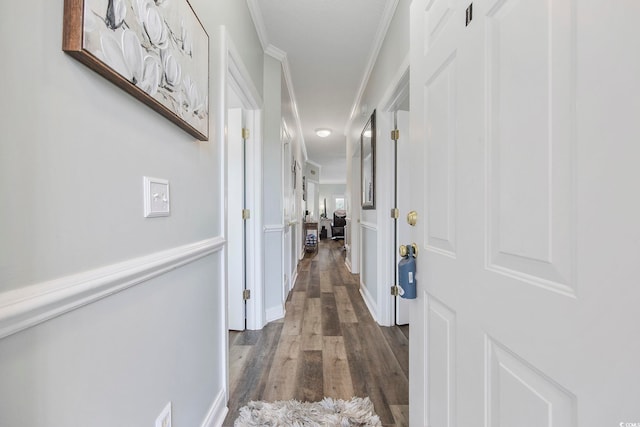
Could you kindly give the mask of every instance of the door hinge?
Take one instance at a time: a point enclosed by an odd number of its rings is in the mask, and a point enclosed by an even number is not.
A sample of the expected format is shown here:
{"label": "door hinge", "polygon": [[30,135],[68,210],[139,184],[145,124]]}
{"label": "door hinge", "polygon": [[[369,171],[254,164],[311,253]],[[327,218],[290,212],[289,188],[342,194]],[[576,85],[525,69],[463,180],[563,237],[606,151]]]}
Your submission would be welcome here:
{"label": "door hinge", "polygon": [[251,294],[249,289],[245,289],[244,291],[243,289],[243,300],[245,300],[245,301],[250,299]]}
{"label": "door hinge", "polygon": [[399,209],[397,208],[392,208],[390,213],[390,217],[394,219],[398,219],[399,217]]}
{"label": "door hinge", "polygon": [[250,219],[250,210],[248,209],[243,209],[242,212],[242,219],[245,220]]}
{"label": "door hinge", "polygon": [[250,135],[250,133],[249,129],[245,128],[242,128],[242,138],[245,140],[249,139]]}
{"label": "door hinge", "polygon": [[400,137],[400,133],[399,129],[395,129],[391,131],[391,139],[395,141],[398,141]]}
{"label": "door hinge", "polygon": [[399,296],[399,287],[397,286],[392,286],[391,289],[391,295],[394,296]]}

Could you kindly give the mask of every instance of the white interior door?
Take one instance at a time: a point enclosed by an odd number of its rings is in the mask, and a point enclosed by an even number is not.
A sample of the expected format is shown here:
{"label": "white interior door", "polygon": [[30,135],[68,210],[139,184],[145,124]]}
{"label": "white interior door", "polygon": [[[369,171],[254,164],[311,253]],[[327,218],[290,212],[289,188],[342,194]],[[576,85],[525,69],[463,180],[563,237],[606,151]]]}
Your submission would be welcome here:
{"label": "white interior door", "polygon": [[[397,223],[398,240],[397,238],[396,252],[399,245],[404,245],[412,243],[412,239],[410,227],[406,221],[406,217],[411,208],[410,193],[411,181],[408,168],[411,163],[411,151],[409,148],[409,113],[406,111],[396,111],[396,127],[399,131],[400,137],[397,143],[397,207],[399,211],[399,217]],[[396,296],[395,299],[395,323],[398,325],[405,325],[410,323],[410,309],[411,305],[409,300]],[[397,273],[397,264],[395,267]]]}
{"label": "white interior door", "polygon": [[640,369],[638,365],[640,326],[638,315],[640,264],[640,205],[638,201],[640,116],[640,32],[634,20],[640,10],[639,2],[623,1],[615,4],[588,0],[475,0],[470,24],[465,27],[468,3],[455,0],[413,0],[411,7],[411,104],[412,202],[419,217],[410,234],[420,248],[417,273],[418,299],[412,304],[410,363],[410,424],[418,426],[557,427],[630,426],[640,422]]}
{"label": "white interior door", "polygon": [[229,330],[244,330],[246,326],[246,305],[243,294],[246,284],[245,253],[245,225],[241,215],[245,205],[245,164],[244,141],[242,137],[243,119],[243,110],[239,108],[230,108],[227,115],[227,135],[228,139],[227,150],[227,184],[228,188],[227,201],[227,254],[228,276],[228,314]]}

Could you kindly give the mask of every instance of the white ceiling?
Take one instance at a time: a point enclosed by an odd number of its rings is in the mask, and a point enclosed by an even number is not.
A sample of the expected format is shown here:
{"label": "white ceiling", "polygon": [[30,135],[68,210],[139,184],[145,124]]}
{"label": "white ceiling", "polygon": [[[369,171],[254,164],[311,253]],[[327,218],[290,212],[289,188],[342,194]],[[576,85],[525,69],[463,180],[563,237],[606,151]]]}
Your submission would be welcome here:
{"label": "white ceiling", "polygon": [[[283,65],[290,78],[303,136],[309,160],[321,166],[321,183],[346,183],[346,143],[345,130],[350,120],[351,114],[361,95],[398,1],[396,0],[247,0],[261,41],[266,51],[284,52],[286,58]],[[334,132],[327,138],[319,138],[314,131],[318,128],[329,128]]]}

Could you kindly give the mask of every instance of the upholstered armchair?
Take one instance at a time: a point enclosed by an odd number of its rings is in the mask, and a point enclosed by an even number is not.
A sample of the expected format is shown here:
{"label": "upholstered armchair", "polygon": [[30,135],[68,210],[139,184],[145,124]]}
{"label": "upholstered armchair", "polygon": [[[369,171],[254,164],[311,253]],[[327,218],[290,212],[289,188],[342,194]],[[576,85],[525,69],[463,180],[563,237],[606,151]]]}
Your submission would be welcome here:
{"label": "upholstered armchair", "polygon": [[332,239],[340,238],[344,238],[344,229],[346,225],[346,211],[342,210],[335,210],[333,216],[333,223],[331,229]]}

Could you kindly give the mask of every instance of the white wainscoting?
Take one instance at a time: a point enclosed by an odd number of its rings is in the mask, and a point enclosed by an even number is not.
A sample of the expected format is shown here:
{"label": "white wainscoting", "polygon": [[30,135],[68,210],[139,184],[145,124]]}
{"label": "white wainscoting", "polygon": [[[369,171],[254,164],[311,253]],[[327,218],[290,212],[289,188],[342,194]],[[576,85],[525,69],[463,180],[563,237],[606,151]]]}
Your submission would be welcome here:
{"label": "white wainscoting", "polygon": [[[263,226],[265,237],[265,259],[264,265],[265,289],[265,317],[266,323],[283,318],[284,316],[284,302],[286,298],[284,291],[285,284],[283,280],[285,268],[284,257],[284,236],[285,226],[282,224],[272,224]],[[277,293],[281,294],[277,302],[273,297]],[[276,250],[272,246],[278,243],[280,247]],[[279,251],[279,256],[275,255]],[[277,283],[277,289],[274,287]],[[275,234],[279,236],[272,236]]]}
{"label": "white wainscoting", "polygon": [[225,239],[221,237],[216,237],[173,248],[88,271],[28,286],[0,294],[0,339],[91,303],[146,281],[218,251],[224,247]]}
{"label": "white wainscoting", "polygon": [[360,222],[361,228],[360,232],[361,250],[360,275],[361,293],[366,304],[374,319],[378,322],[380,313],[379,312],[378,271],[377,267],[378,259],[377,250],[378,228],[375,223]]}

